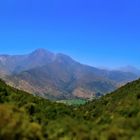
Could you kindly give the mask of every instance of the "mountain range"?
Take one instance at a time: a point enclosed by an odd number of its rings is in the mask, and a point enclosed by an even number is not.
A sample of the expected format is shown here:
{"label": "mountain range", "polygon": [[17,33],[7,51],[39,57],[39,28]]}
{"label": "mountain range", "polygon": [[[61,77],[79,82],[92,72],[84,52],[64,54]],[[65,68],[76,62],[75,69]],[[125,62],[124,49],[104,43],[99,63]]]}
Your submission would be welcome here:
{"label": "mountain range", "polygon": [[118,69],[121,71],[126,72],[130,72],[135,74],[139,76],[140,76],[140,69],[137,68],[133,66],[127,65],[129,66],[122,67]]}
{"label": "mountain range", "polygon": [[38,95],[46,98],[55,99],[59,99],[82,98],[93,98],[93,97],[105,94],[114,90],[130,81],[132,81],[138,78],[137,74],[131,71],[113,70],[113,71],[101,69],[82,64],[74,60],[70,57],[66,55],[60,53],[56,54],[44,49],[38,49],[29,54],[23,55],[0,55],[0,76],[10,85],[17,88],[22,90],[27,91],[35,95]]}

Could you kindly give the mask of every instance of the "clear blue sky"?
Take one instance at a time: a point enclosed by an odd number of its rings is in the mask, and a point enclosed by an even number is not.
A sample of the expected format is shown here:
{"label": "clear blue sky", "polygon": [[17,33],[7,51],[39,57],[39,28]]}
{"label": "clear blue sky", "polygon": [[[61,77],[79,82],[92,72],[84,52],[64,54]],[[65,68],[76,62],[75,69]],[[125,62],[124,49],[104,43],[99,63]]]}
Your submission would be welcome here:
{"label": "clear blue sky", "polygon": [[19,53],[21,54],[29,52],[37,48],[45,48],[51,51],[57,52],[61,52],[67,54],[71,56],[75,59],[83,63],[89,64],[94,66],[117,67],[127,65],[132,65],[136,66],[140,68],[140,0],[0,0],[0,53],[18,54]]}

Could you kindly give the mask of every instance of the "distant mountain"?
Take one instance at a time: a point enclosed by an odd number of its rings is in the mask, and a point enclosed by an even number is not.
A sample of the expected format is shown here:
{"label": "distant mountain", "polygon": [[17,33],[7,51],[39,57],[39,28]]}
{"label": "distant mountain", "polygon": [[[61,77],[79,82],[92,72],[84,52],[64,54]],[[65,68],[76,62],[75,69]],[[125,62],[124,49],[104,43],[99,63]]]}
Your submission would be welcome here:
{"label": "distant mountain", "polygon": [[52,61],[52,60],[55,56],[56,55],[44,49],[38,49],[36,50],[30,54],[24,55],[0,55],[0,70],[5,72],[2,73],[8,74],[19,73],[23,71],[28,70],[33,68],[42,66]]}
{"label": "distant mountain", "polygon": [[63,54],[55,54],[44,49],[38,49],[33,52],[29,54],[25,55],[17,55],[13,56],[7,55],[0,55],[0,68],[2,77],[11,85],[15,87],[32,93],[38,95],[48,98],[62,99],[67,98],[92,98],[92,97],[110,92],[122,85],[130,81],[134,80],[139,77],[134,74],[129,72],[113,71],[103,70],[85,65],[79,63],[74,60],[70,57]]}
{"label": "distant mountain", "polygon": [[137,68],[132,66],[125,66],[127,67],[122,67],[118,69],[124,72],[130,72],[135,74],[139,76],[140,76],[140,69]]}

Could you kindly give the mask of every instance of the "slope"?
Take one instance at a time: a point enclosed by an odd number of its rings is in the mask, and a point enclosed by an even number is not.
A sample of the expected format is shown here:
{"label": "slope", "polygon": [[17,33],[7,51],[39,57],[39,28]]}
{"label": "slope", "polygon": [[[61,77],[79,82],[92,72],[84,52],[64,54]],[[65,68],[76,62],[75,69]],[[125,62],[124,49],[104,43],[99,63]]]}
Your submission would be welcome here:
{"label": "slope", "polygon": [[29,94],[6,85],[3,81],[0,81],[0,129],[0,139],[9,140],[9,138],[12,140],[17,139],[18,140],[26,139],[37,139],[41,140],[45,139],[52,140],[73,140],[71,139],[80,140],[86,140],[84,139],[95,140],[139,140],[140,138],[140,80],[132,82],[112,93],[100,98],[100,99],[91,101],[85,105],[79,107],[67,106],[63,104],[48,101],[39,97],[35,97]]}
{"label": "slope", "polygon": [[8,71],[10,74],[4,78],[7,83],[15,87],[40,96],[51,99],[64,99],[85,98],[90,98],[110,92],[114,90],[120,86],[130,81],[137,79],[137,77],[135,74],[127,72],[115,71],[102,70],[97,68],[81,64],[70,57],[63,54],[55,54],[43,49],[39,49],[27,55],[21,56],[1,56],[1,67],[3,66],[4,69],[1,68],[1,71]]}

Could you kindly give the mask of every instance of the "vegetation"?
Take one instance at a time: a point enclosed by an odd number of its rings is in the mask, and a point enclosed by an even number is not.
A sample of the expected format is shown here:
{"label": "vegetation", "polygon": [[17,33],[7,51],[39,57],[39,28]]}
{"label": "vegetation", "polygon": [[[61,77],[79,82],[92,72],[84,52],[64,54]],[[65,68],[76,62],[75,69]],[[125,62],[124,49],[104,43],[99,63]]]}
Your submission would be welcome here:
{"label": "vegetation", "polygon": [[85,99],[71,99],[67,100],[60,100],[56,102],[61,103],[63,103],[69,105],[77,106],[86,104],[87,100]]}
{"label": "vegetation", "polygon": [[114,92],[98,99],[92,101],[80,106],[69,106],[65,104],[53,102],[47,100],[40,97],[36,97],[25,92],[13,88],[7,85],[2,81],[0,81],[0,140],[37,140],[42,140],[46,139],[51,140],[140,140],[140,80],[137,81],[130,83]]}

